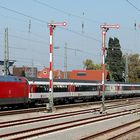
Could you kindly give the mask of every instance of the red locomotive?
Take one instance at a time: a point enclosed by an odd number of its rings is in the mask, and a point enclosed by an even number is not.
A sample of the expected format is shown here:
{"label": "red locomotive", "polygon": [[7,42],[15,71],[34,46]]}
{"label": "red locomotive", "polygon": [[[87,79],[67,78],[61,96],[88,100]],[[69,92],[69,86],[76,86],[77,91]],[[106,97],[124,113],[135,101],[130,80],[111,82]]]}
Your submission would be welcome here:
{"label": "red locomotive", "polygon": [[20,104],[24,104],[28,103],[28,99],[29,87],[28,81],[24,78],[23,77],[11,76],[0,76],[0,106],[9,105]]}

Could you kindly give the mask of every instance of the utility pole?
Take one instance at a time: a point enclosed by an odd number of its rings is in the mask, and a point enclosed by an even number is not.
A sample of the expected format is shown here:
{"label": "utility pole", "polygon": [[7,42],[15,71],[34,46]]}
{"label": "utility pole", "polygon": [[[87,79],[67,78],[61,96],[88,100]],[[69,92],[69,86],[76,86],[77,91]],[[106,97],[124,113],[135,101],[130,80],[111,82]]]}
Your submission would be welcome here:
{"label": "utility pole", "polygon": [[68,78],[67,67],[68,67],[67,64],[67,59],[68,61],[67,54],[67,50],[71,50],[75,52],[75,56],[77,51],[79,52],[83,52],[86,53],[84,51],[77,49],[75,49],[67,47],[67,43],[65,43],[64,52],[64,79],[67,79]]}
{"label": "utility pole", "polygon": [[126,55],[125,60],[126,58],[125,65],[125,82],[129,82],[128,77],[128,53],[126,53]]}
{"label": "utility pole", "polygon": [[34,60],[32,58],[32,63],[31,74],[32,72],[31,77],[35,77],[34,72],[35,74],[34,67]]}
{"label": "utility pole", "polygon": [[64,79],[67,79],[67,43],[65,43],[64,52],[65,52],[64,57]]}
{"label": "utility pole", "polygon": [[49,72],[50,70],[49,77],[49,106],[47,106],[47,109],[50,111],[48,112],[53,112],[53,107],[54,109],[53,104],[53,32],[56,26],[66,26],[66,22],[61,22],[63,23],[50,23],[48,24],[50,32],[50,65]]}
{"label": "utility pole", "polygon": [[8,75],[9,73],[9,51],[8,38],[8,28],[5,28],[5,40],[4,38],[5,42],[4,53],[4,75]]}
{"label": "utility pole", "polygon": [[101,112],[103,113],[105,110],[105,56],[106,42],[106,33],[110,28],[114,28],[118,29],[119,27],[118,23],[117,25],[111,25],[103,24],[105,25],[101,25],[100,27],[102,30],[102,92],[103,90],[102,97],[102,101]]}

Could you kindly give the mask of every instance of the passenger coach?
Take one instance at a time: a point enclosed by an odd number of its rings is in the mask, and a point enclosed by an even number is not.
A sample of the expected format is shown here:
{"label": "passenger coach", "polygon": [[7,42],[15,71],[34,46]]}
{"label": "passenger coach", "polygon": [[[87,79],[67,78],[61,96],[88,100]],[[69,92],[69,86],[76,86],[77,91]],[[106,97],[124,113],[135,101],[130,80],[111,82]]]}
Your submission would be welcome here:
{"label": "passenger coach", "polygon": [[[40,103],[47,103],[49,100],[49,79],[33,78],[28,78],[13,76],[0,76],[0,107],[4,106],[19,105],[32,105]],[[75,80],[61,79],[54,79],[53,86],[53,98],[55,103],[65,103],[69,102],[70,103],[74,102],[78,100],[85,101],[92,101],[96,100],[101,99],[103,93],[102,90],[102,86],[101,82],[95,81]],[[125,97],[140,96],[140,84],[124,83],[109,82],[105,82],[105,98],[120,98]]]}

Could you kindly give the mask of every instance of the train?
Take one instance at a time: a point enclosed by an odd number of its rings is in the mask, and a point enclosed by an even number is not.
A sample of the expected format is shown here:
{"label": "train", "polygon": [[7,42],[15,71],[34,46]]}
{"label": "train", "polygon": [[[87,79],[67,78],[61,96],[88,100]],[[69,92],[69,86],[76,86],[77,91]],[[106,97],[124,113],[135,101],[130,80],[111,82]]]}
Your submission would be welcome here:
{"label": "train", "polygon": [[[50,94],[49,89],[49,79],[45,78],[28,78],[15,76],[11,76],[7,75],[8,76],[0,76],[0,107],[7,106],[20,105],[24,106],[29,105],[33,105],[43,103],[48,103],[49,101]],[[72,103],[78,100],[85,101],[89,101],[100,100],[103,94],[102,85],[101,81],[94,81],[80,80],[60,79],[53,79],[53,97],[54,103],[58,104],[59,103]],[[139,96],[140,94],[140,83],[125,83],[109,82],[105,82],[105,98],[117,98],[128,97]]]}

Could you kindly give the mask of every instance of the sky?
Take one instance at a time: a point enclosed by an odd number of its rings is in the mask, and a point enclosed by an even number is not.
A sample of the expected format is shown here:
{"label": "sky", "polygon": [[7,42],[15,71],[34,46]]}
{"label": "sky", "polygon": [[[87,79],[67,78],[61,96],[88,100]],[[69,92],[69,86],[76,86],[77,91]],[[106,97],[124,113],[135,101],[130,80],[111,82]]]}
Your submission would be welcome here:
{"label": "sky", "polygon": [[11,0],[0,0],[0,49],[0,60],[4,60],[4,36],[5,28],[8,28],[9,57],[10,60],[16,60],[15,65],[18,66],[33,66],[38,68],[39,70],[45,67],[49,67],[49,30],[48,23],[55,22],[66,22],[67,24],[65,27],[57,26],[54,31],[53,38],[53,47],[54,69],[64,70],[65,52],[64,46],[67,46],[67,70],[79,69],[83,69],[83,62],[87,59],[91,59],[95,63],[102,63],[102,35],[100,25],[107,24],[119,24],[121,28],[117,29],[111,29],[107,32],[106,45],[107,45],[110,36],[111,38],[117,37],[120,41],[121,49],[123,53],[136,53],[140,54],[140,11],[140,0],[68,0]]}

